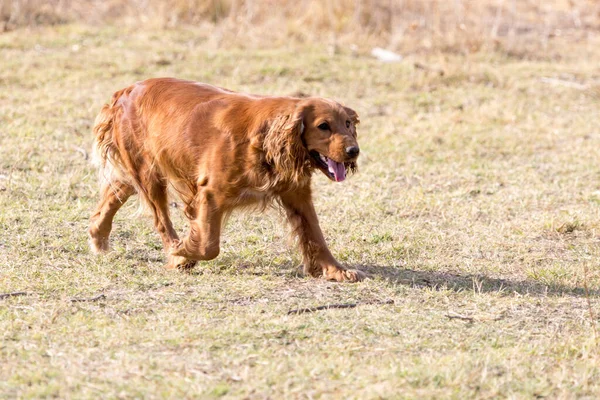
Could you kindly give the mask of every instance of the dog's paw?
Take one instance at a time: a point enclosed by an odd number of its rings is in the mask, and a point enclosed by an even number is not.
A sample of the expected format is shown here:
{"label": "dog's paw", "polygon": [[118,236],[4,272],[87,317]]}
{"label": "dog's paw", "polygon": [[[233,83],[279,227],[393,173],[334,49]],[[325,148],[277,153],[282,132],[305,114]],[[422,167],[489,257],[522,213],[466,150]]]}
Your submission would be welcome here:
{"label": "dog's paw", "polygon": [[108,238],[94,237],[90,237],[89,242],[90,249],[92,253],[96,254],[100,254],[105,253],[109,251],[109,242]]}
{"label": "dog's paw", "polygon": [[181,270],[190,270],[196,265],[197,261],[189,259],[180,255],[179,255],[183,248],[183,243],[179,240],[175,240],[171,245],[171,250],[169,255],[168,262],[165,268],[170,270],[174,269]]}
{"label": "dog's paw", "polygon": [[184,257],[171,255],[170,254],[168,262],[165,268],[169,270],[182,270],[184,271],[192,269],[196,265],[197,261],[188,259]]}
{"label": "dog's paw", "polygon": [[336,269],[332,271],[330,270],[324,274],[326,279],[341,282],[356,282],[363,281],[367,277],[365,273],[359,270],[353,269],[348,270],[340,268],[336,268]]}
{"label": "dog's paw", "polygon": [[367,277],[365,273],[362,271],[354,269],[350,269],[352,270],[347,270],[343,271],[343,275],[344,281],[352,282],[356,282],[363,281]]}

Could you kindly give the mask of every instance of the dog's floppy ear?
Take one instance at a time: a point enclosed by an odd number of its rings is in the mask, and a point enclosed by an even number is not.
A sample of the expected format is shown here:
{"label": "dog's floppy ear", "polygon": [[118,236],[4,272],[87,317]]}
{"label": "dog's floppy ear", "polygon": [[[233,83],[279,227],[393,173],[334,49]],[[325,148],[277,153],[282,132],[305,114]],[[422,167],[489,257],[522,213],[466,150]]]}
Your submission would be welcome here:
{"label": "dog's floppy ear", "polygon": [[307,171],[309,165],[308,152],[302,141],[302,136],[304,128],[304,107],[298,106],[290,113],[285,113],[277,116],[269,122],[263,145],[265,151],[266,161],[273,166],[280,178],[297,182]]}
{"label": "dog's floppy ear", "polygon": [[353,125],[357,125],[361,122],[360,121],[358,114],[353,109],[343,106],[344,109],[348,115]]}

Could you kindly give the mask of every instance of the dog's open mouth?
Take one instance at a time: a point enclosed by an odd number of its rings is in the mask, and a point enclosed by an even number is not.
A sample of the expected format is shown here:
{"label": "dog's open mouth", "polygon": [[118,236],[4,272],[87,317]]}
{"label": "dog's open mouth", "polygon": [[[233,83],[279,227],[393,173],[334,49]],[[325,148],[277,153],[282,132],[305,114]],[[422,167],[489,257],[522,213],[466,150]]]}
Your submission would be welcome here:
{"label": "dog's open mouth", "polygon": [[319,169],[327,176],[334,181],[339,182],[345,180],[346,176],[346,165],[343,163],[337,162],[313,150],[310,153],[316,164]]}

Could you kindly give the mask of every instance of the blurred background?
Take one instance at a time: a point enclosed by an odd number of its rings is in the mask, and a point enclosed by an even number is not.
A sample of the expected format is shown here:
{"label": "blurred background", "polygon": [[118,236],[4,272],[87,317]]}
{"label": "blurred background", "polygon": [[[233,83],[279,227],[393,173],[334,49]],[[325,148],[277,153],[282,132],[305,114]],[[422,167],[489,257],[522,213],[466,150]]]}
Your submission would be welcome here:
{"label": "blurred background", "polygon": [[335,52],[347,46],[353,51],[361,51],[370,46],[383,46],[394,51],[417,52],[444,51],[470,53],[488,50],[503,51],[511,55],[535,54],[542,51],[547,55],[556,53],[552,46],[553,41],[584,41],[600,28],[600,2],[593,0],[333,0],[326,1],[306,0],[48,0],[1,0],[0,5],[0,32],[35,26],[75,23],[97,25],[116,24],[121,26],[163,28],[169,29],[193,27],[204,31],[214,46],[269,47],[294,42],[312,42],[328,46],[328,51]]}

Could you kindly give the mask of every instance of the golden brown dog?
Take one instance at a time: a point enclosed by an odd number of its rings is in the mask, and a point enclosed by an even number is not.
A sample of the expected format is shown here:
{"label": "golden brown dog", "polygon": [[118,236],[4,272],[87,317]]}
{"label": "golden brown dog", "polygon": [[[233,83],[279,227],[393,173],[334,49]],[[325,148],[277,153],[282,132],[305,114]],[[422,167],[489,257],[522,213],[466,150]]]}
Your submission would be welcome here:
{"label": "golden brown dog", "polygon": [[[106,252],[114,215],[130,196],[137,193],[149,207],[169,258],[167,268],[191,268],[199,260],[211,260],[219,254],[220,234],[224,217],[235,208],[259,204],[264,206],[275,201],[282,206],[300,243],[306,274],[339,281],[358,281],[366,276],[360,271],[346,269],[338,263],[327,248],[312,202],[310,181],[313,170],[320,170],[330,179],[339,182],[356,169],[356,159],[359,153],[356,130],[359,120],[356,112],[333,101],[322,98],[267,97],[238,93],[202,83],[165,78],[142,81],[115,93],[110,104],[105,105],[95,121],[95,157],[100,167],[101,199],[91,219],[89,231],[91,247],[94,252]],[[170,221],[167,195],[170,184],[185,204],[185,214],[190,220],[190,232],[180,241]]]}

